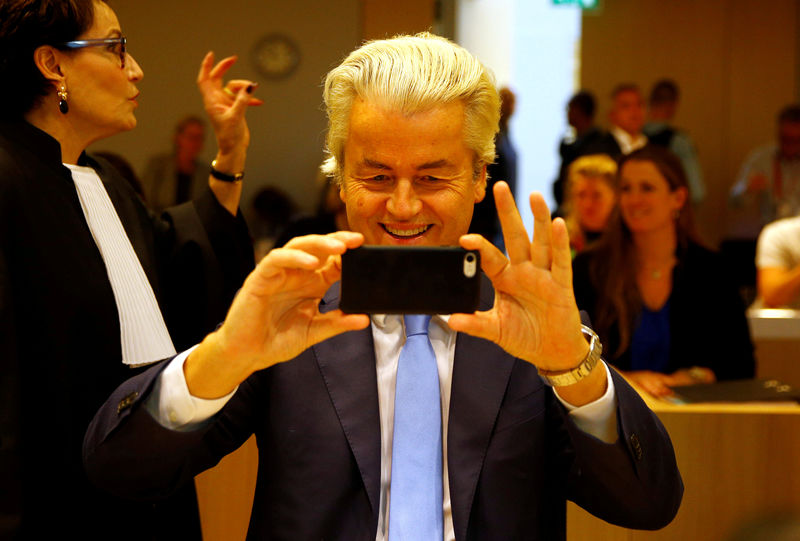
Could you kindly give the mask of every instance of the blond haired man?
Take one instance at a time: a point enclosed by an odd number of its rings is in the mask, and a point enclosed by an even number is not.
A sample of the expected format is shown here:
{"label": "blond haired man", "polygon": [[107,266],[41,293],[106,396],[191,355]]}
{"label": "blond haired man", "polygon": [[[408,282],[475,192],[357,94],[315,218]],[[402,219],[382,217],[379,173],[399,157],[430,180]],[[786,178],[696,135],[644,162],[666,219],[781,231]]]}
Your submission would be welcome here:
{"label": "blond haired man", "polygon": [[[211,465],[256,433],[260,464],[249,539],[433,540],[474,539],[565,539],[565,498],[570,498],[606,519],[630,527],[659,528],[673,519],[683,490],[669,439],[655,417],[621,379],[602,362],[586,364],[592,356],[572,293],[569,245],[564,221],[551,222],[541,194],[531,195],[536,230],[533,241],[527,235],[506,184],[499,182],[494,192],[509,254],[508,258],[479,235],[466,235],[474,203],[484,196],[487,165],[493,158],[499,103],[489,72],[469,52],[441,38],[426,34],[367,43],[327,75],[325,94],[329,123],[327,170],[337,177],[352,231],[298,238],[268,254],[245,283],[223,325],[195,349],[122,386],[99,413],[87,435],[85,458],[90,475],[109,490],[135,494],[159,492]],[[338,310],[340,254],[364,243],[398,246],[455,245],[480,250],[486,282],[480,313],[434,316],[427,329],[441,393],[440,406],[427,414],[441,419],[439,498],[431,502],[439,523],[425,535],[403,534],[405,525],[393,523],[399,479],[392,479],[394,398],[405,339],[403,317],[392,315],[345,314]],[[186,393],[187,416],[172,395]],[[425,486],[422,477],[403,481]],[[425,508],[411,522],[422,522]]]}

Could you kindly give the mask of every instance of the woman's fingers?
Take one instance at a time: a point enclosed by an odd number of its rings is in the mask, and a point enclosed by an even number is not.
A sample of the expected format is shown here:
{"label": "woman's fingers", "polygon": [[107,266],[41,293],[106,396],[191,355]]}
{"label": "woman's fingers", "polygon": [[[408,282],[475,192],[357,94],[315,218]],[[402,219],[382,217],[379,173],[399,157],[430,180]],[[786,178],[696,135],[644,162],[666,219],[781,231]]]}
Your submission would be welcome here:
{"label": "woman's fingers", "polygon": [[[221,60],[211,68],[208,72],[208,78],[213,79],[221,79],[224,75],[230,68],[237,61],[238,57],[234,55],[225,58]],[[213,53],[210,53],[212,57],[211,63],[213,64]]]}

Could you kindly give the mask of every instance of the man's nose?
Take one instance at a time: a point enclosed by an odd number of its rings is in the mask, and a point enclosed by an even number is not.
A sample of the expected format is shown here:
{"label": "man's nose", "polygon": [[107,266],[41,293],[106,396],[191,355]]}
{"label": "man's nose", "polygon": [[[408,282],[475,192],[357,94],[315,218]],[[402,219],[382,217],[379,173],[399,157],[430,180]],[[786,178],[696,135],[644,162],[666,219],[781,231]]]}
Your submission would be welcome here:
{"label": "man's nose", "polygon": [[387,203],[387,209],[395,218],[402,219],[410,219],[421,211],[422,207],[422,202],[417,195],[416,190],[412,181],[407,179],[400,179],[396,184]]}

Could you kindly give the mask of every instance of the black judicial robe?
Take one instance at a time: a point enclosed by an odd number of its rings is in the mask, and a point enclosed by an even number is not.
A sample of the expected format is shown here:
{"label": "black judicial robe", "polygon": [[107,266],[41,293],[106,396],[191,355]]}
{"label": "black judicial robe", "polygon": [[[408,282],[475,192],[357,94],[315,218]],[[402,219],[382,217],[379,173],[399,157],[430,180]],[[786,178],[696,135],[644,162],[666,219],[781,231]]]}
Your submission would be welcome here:
{"label": "black judicial robe", "polygon": [[[117,385],[138,371],[122,364],[118,312],[104,263],[86,222],[69,170],[62,165],[59,142],[25,122],[0,123],[0,539],[54,538],[56,534],[77,533],[82,539],[133,538],[150,540],[159,529],[165,537],[172,533],[162,514],[178,519],[182,539],[200,534],[192,482],[187,484],[188,496],[175,503],[130,502],[112,498],[91,486],[82,468],[81,449],[84,432],[95,412]],[[155,293],[178,351],[198,340],[222,320],[234,294],[253,265],[249,234],[240,213],[234,218],[216,200],[210,189],[197,200],[175,208],[158,218],[149,211],[127,183],[107,162],[84,155],[80,164],[92,166],[100,175]]]}

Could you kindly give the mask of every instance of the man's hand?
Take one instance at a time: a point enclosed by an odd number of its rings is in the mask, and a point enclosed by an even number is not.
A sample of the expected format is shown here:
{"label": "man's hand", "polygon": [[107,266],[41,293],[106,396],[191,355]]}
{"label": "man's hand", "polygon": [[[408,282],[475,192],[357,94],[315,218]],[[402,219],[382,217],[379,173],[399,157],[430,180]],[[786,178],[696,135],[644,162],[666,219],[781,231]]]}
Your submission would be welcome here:
{"label": "man's hand", "polygon": [[[531,243],[509,189],[505,182],[497,182],[494,187],[494,194],[509,258],[480,235],[464,235],[460,244],[467,249],[480,250],[482,267],[492,282],[495,290],[495,302],[492,310],[470,314],[454,314],[449,321],[451,328],[493,341],[509,353],[548,371],[565,371],[576,367],[587,354],[589,347],[581,332],[581,323],[572,287],[571,257],[566,226],[561,218],[551,222],[549,210],[540,193],[531,193],[530,202],[534,217],[534,235]],[[581,405],[599,398],[606,390],[605,368],[599,366],[587,378],[573,385],[558,388],[560,396],[572,404]]]}
{"label": "man's hand", "polygon": [[363,244],[363,235],[351,232],[337,232],[326,235],[311,235],[293,239],[284,247],[270,251],[248,277],[234,300],[223,325],[216,331],[208,336],[188,358],[184,366],[188,388],[192,395],[202,398],[213,398],[224,396],[255,371],[292,359],[310,346],[340,333],[364,328],[370,323],[367,315],[347,315],[338,310],[320,314],[318,307],[319,301],[328,289],[341,275],[341,253]]}

